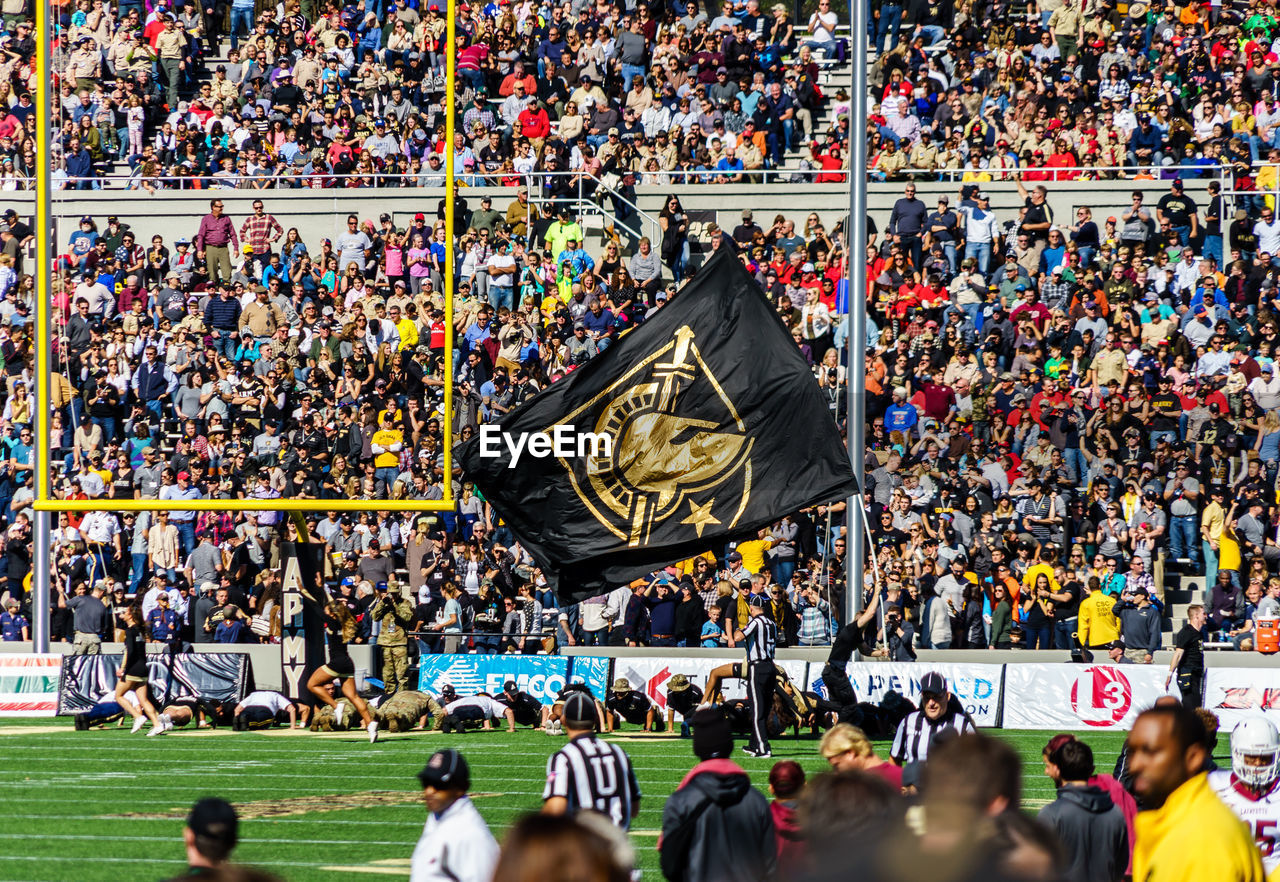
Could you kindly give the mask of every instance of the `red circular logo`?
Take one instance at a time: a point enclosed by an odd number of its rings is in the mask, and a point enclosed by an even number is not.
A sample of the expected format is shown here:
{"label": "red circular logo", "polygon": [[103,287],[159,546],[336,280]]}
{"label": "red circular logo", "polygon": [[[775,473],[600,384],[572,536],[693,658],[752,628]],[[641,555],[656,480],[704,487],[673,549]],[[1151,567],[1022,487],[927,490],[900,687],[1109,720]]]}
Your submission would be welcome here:
{"label": "red circular logo", "polygon": [[1072,710],[1082,722],[1089,726],[1108,727],[1117,725],[1127,715],[1132,703],[1132,691],[1130,683],[1117,666],[1099,666],[1082,669],[1072,685],[1070,694]]}

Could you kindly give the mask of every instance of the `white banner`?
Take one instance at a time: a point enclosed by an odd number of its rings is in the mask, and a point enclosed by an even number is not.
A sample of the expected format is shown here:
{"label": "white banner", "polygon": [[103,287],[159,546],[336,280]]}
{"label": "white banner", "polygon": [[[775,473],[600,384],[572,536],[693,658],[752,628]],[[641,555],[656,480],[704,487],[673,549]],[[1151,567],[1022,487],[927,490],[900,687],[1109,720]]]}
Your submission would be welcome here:
{"label": "white banner", "polygon": [[1221,730],[1227,734],[1241,721],[1252,716],[1265,715],[1280,727],[1280,670],[1272,668],[1209,668],[1206,673],[1204,705],[1218,716]]}
{"label": "white banner", "polygon": [[1015,664],[1006,665],[1003,727],[1008,729],[1063,730],[1089,731],[1094,730],[1128,731],[1139,713],[1153,706],[1156,699],[1165,694],[1178,695],[1175,683],[1167,693],[1164,684],[1168,672],[1165,666],[1140,665]]}
{"label": "white banner", "polygon": [[58,654],[0,654],[0,717],[20,717],[53,716],[56,712],[62,656]]}
{"label": "white banner", "polygon": [[[666,707],[666,683],[674,675],[683,674],[695,685],[704,690],[708,676],[713,668],[732,662],[732,659],[644,657],[619,657],[614,659],[614,678],[626,678],[633,689],[644,691],[661,709]],[[806,663],[801,661],[778,661],[778,667],[782,669],[796,686],[804,688]],[[722,680],[721,692],[726,699],[746,698],[745,681],[734,679]]]}
{"label": "white banner", "polygon": [[[1000,664],[906,663],[873,661],[852,663],[847,666],[847,672],[859,701],[879,704],[888,691],[896,691],[918,707],[920,702],[920,679],[927,673],[938,672],[947,680],[949,690],[958,698],[978,726],[991,727],[997,725],[1003,668]],[[826,697],[821,675],[824,663],[811,663],[809,671],[809,689]]]}

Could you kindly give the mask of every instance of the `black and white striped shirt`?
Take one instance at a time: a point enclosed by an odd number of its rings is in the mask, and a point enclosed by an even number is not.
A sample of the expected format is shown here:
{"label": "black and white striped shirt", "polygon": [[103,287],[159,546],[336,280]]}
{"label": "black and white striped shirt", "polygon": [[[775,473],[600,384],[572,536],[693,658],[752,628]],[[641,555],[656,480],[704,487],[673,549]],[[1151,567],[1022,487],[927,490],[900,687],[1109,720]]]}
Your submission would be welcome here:
{"label": "black and white striped shirt", "polygon": [[965,734],[976,732],[976,728],[970,716],[960,708],[950,708],[937,720],[931,720],[920,710],[914,711],[902,720],[897,730],[891,750],[891,757],[899,763],[920,762],[927,759],[930,746],[941,733]]}
{"label": "black and white striped shirt", "polygon": [[747,643],[747,662],[772,661],[775,656],[777,641],[777,628],[774,622],[765,616],[761,615],[751,618],[742,632]]}
{"label": "black and white striped shirt", "polygon": [[619,746],[601,741],[594,735],[584,735],[570,741],[549,758],[543,799],[562,797],[568,800],[568,814],[592,809],[606,815],[621,829],[627,830],[642,795],[628,756]]}

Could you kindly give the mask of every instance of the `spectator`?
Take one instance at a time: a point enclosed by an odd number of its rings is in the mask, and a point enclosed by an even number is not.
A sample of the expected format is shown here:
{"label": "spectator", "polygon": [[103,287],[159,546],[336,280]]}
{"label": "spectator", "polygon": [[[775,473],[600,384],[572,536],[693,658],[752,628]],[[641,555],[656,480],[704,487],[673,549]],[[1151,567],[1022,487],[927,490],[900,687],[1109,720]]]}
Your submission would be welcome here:
{"label": "spectator", "polygon": [[691,721],[694,752],[700,762],[685,777],[678,789],[665,801],[660,847],[663,875],[669,879],[701,880],[723,878],[726,874],[739,879],[772,879],[779,862],[773,817],[767,799],[752,787],[746,772],[730,759],[734,747],[730,723],[721,708],[700,709]]}

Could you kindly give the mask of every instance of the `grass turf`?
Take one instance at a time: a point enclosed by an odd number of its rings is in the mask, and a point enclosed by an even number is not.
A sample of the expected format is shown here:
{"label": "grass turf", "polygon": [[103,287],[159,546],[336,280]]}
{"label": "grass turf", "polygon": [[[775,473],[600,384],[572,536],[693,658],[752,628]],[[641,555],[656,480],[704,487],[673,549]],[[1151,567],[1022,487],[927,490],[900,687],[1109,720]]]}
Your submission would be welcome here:
{"label": "grass turf", "polygon": [[[420,733],[385,737],[373,746],[360,734],[184,732],[149,739],[112,726],[108,731],[75,732],[65,720],[0,722],[0,752],[7,758],[0,772],[0,880],[115,880],[123,876],[150,879],[174,876],[185,867],[181,830],[187,809],[199,797],[216,794],[237,804],[245,815],[235,859],[292,880],[334,880],[359,876],[404,878],[425,817],[414,777],[432,751],[446,745],[463,749],[471,767],[475,802],[498,838],[517,816],[539,808],[546,759],[564,740],[525,730],[448,736]],[[655,847],[663,802],[694,762],[689,741],[624,730],[616,734],[633,761],[644,798],[631,830],[640,865],[649,879],[661,879]],[[1024,807],[1033,812],[1052,798],[1052,785],[1042,774],[1040,750],[1051,733],[991,730],[1015,746],[1024,763]],[[815,738],[774,740],[772,761],[735,756],[765,793],[771,763],[795,758],[811,776],[824,769]],[[1120,733],[1085,735],[1094,748],[1099,770],[1109,772],[1124,738]]]}

